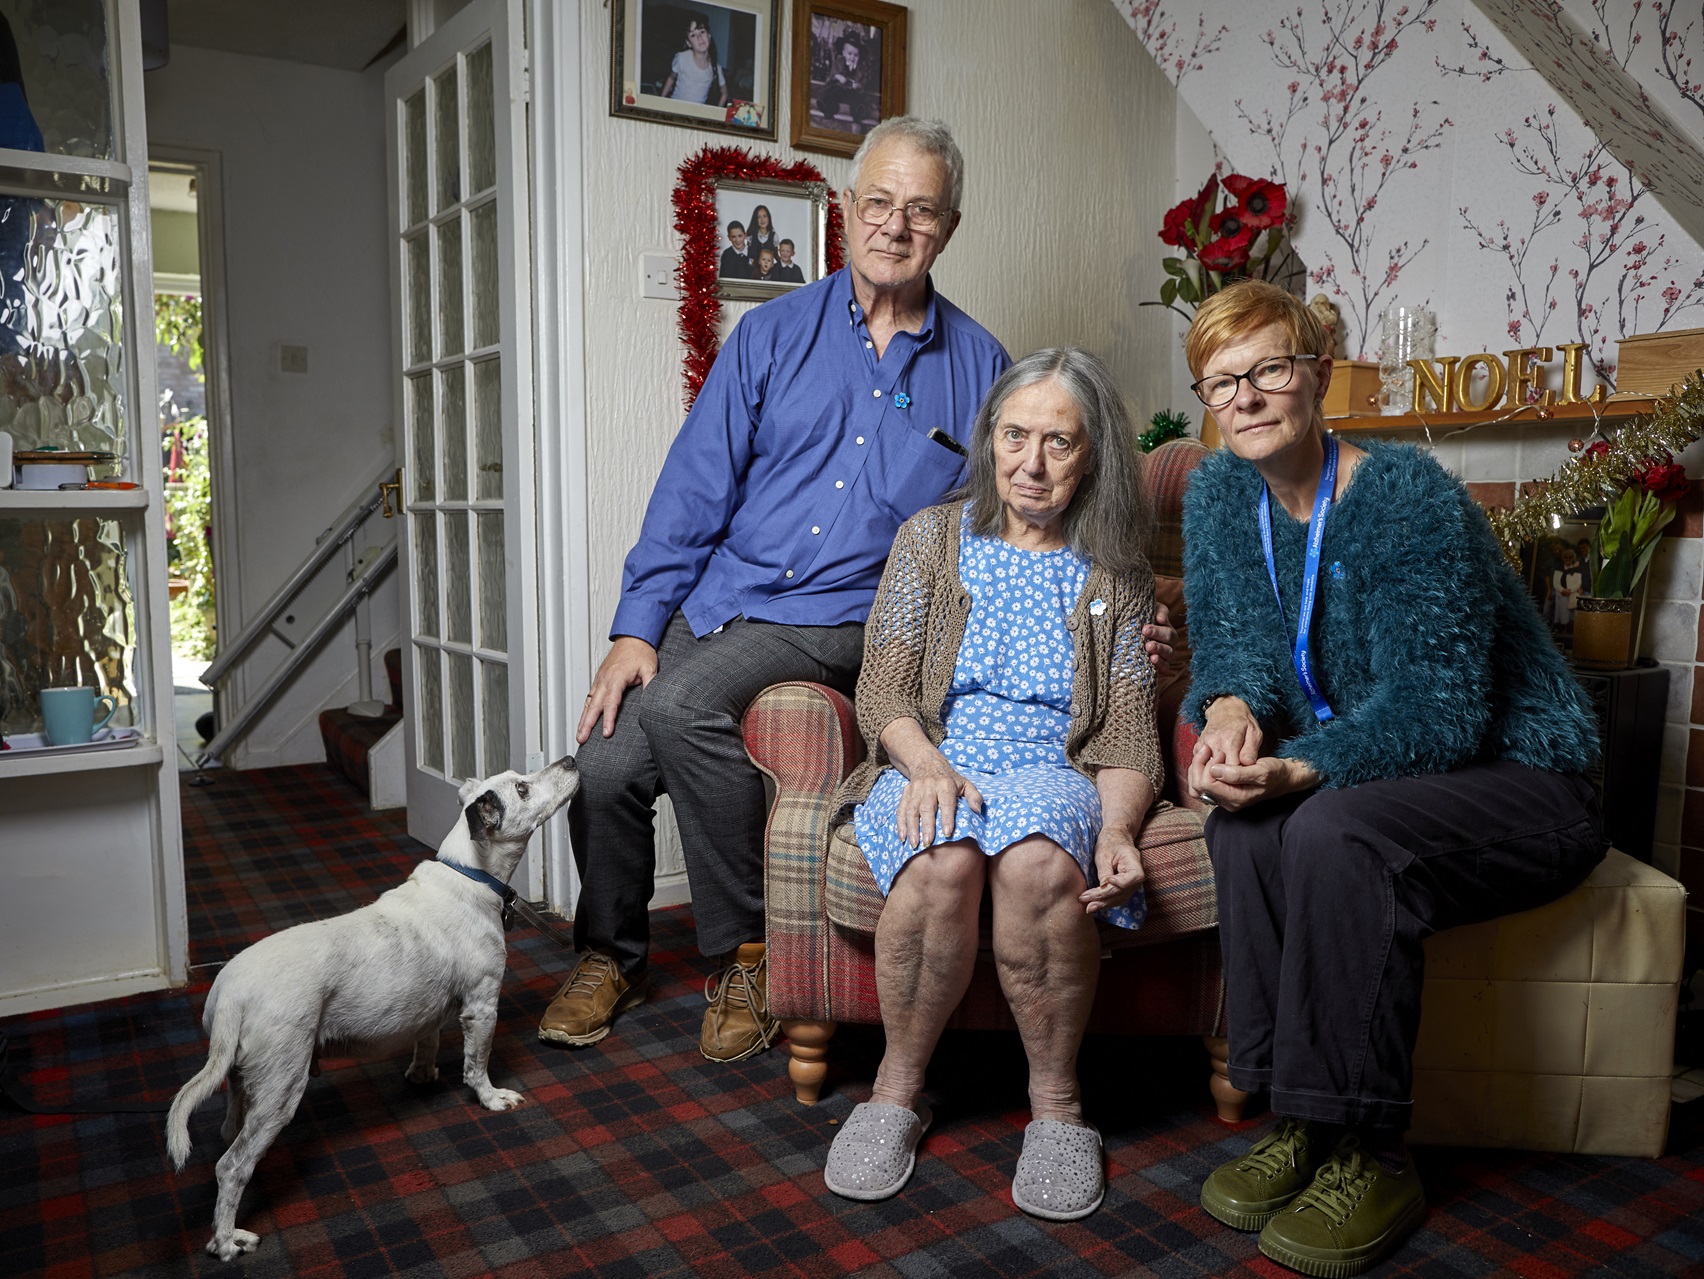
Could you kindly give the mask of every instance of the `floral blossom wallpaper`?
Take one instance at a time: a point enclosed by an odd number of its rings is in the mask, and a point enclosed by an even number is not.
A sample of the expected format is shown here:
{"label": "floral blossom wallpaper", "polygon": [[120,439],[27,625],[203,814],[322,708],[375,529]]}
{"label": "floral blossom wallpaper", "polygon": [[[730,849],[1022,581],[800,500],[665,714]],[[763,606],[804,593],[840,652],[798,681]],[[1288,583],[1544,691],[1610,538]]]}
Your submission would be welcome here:
{"label": "floral blossom wallpaper", "polygon": [[[1315,290],[1332,296],[1342,311],[1344,350],[1349,356],[1376,359],[1381,312],[1392,303],[1429,306],[1439,317],[1439,349],[1465,352],[1584,341],[1601,377],[1613,381],[1616,340],[1626,334],[1704,325],[1704,249],[1685,227],[1704,227],[1704,17],[1695,0],[1309,0],[1281,7],[1228,0],[1112,0],[1211,136],[1220,167],[1285,182],[1299,215],[1293,239]],[[1193,190],[1200,176],[1180,172],[1179,185]]]}

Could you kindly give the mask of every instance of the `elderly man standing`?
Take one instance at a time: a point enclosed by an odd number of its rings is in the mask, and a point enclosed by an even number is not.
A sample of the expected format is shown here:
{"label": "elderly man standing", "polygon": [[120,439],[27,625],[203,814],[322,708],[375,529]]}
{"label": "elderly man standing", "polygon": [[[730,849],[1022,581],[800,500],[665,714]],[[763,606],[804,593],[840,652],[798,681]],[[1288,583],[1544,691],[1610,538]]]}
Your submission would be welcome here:
{"label": "elderly man standing", "polygon": [[898,525],[955,486],[963,471],[965,438],[985,392],[1010,361],[1000,342],[935,290],[928,272],[959,226],[963,156],[945,126],[902,116],[873,129],[857,153],[847,207],[848,268],[750,311],[731,334],[670,450],[626,566],[609,652],[596,673],[577,729],[581,783],[569,824],[582,887],[574,924],[580,962],[540,1022],[540,1039],[570,1045],[593,1044],[607,1035],[615,1015],[644,1001],[655,856],[652,806],[658,793],[669,793],[680,826],[701,951],[724,965],[712,982],[699,1046],[709,1060],[739,1061],[769,1047],[777,1030],[765,1007],[762,839],[766,804],[762,778],[745,755],[739,725],[749,701],[777,680],[812,680],[851,690],[862,658],[863,624]]}

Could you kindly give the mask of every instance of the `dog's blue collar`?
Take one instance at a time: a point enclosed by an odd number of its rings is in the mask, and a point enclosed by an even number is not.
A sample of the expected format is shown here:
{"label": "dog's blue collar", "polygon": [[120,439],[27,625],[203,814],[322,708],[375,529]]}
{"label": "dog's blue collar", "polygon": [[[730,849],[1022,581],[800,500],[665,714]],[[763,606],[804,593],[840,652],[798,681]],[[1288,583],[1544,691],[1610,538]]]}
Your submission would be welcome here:
{"label": "dog's blue collar", "polygon": [[516,896],[516,890],[507,884],[486,872],[443,858],[438,858],[438,863],[458,872],[470,879],[483,884],[498,894],[502,899],[506,910]]}

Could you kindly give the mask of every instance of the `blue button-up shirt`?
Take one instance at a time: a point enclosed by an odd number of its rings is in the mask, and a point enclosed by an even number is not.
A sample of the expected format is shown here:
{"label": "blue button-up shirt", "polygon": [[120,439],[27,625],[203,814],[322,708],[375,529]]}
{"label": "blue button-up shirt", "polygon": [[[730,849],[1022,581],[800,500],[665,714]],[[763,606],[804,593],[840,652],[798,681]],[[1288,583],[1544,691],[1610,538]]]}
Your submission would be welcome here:
{"label": "blue button-up shirt", "polygon": [[879,362],[847,270],[757,307],[742,317],[714,364],[671,449],[650,500],[637,544],[628,556],[611,636],[630,635],[657,644],[677,607],[699,637],[736,618],[825,627],[865,619],[899,523],[953,489],[963,476],[964,458],[927,435],[934,428],[966,444],[980,401],[1010,360],[998,340],[932,288],[921,332],[896,332]]}

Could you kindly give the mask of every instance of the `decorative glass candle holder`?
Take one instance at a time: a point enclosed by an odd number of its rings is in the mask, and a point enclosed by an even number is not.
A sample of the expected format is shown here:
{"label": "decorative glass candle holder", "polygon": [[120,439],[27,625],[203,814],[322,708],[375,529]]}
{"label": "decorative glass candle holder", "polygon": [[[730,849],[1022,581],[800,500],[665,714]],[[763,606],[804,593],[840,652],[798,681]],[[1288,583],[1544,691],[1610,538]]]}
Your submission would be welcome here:
{"label": "decorative glass candle holder", "polygon": [[1385,416],[1412,412],[1414,379],[1408,361],[1416,359],[1431,359],[1434,353],[1436,328],[1433,314],[1425,308],[1391,305],[1383,315],[1380,354],[1380,412]]}

